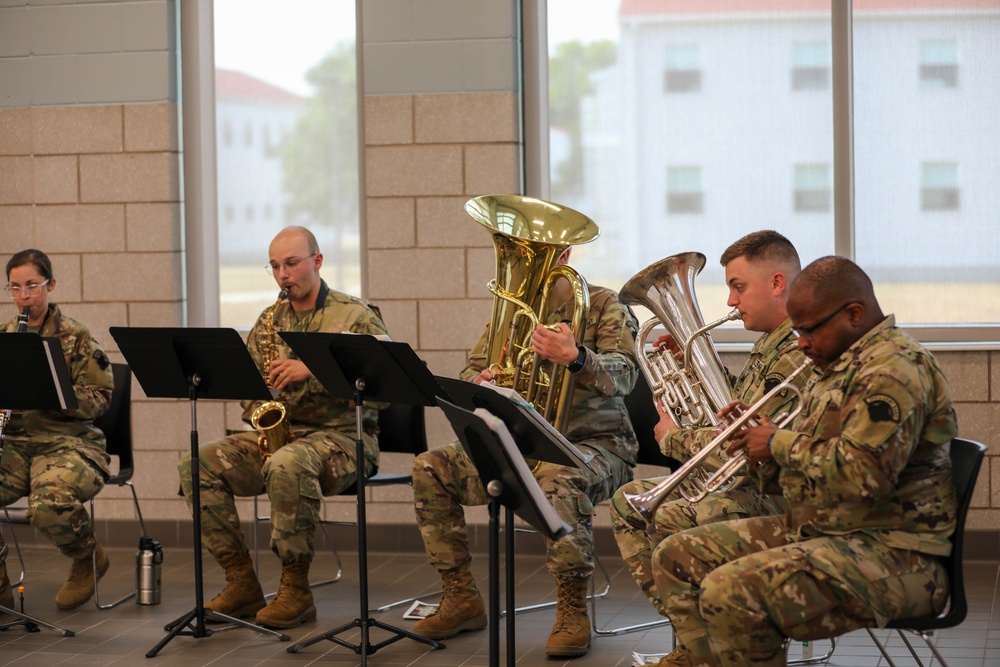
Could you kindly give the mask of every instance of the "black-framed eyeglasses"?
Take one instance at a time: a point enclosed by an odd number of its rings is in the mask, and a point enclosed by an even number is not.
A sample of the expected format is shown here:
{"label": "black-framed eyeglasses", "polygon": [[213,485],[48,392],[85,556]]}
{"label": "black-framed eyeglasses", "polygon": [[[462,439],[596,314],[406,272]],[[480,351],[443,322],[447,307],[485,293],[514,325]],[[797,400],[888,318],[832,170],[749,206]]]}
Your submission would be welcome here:
{"label": "black-framed eyeglasses", "polygon": [[813,325],[808,327],[800,327],[792,326],[791,329],[796,336],[803,338],[811,339],[813,333],[829,322],[838,314],[855,302],[847,302],[825,317]]}
{"label": "black-framed eyeglasses", "polygon": [[22,286],[9,284],[5,285],[4,290],[11,299],[18,299],[23,293],[31,297],[36,296],[40,293],[41,289],[51,281],[48,279],[40,283],[32,283]]}
{"label": "black-framed eyeglasses", "polygon": [[264,266],[267,273],[276,274],[283,268],[288,272],[290,272],[302,262],[312,258],[317,254],[313,253],[304,257],[294,258],[290,258],[280,264],[274,262],[270,262]]}

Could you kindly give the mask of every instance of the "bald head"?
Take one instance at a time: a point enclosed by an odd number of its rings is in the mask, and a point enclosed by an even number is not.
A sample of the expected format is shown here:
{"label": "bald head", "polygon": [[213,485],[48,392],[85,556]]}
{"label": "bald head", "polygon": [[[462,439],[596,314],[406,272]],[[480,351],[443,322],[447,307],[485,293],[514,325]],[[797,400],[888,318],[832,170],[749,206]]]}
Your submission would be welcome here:
{"label": "bald head", "polygon": [[304,244],[308,254],[319,254],[319,250],[318,243],[313,233],[307,228],[300,226],[289,226],[282,229],[273,239],[272,244],[280,240],[287,240],[294,239],[301,240]]}

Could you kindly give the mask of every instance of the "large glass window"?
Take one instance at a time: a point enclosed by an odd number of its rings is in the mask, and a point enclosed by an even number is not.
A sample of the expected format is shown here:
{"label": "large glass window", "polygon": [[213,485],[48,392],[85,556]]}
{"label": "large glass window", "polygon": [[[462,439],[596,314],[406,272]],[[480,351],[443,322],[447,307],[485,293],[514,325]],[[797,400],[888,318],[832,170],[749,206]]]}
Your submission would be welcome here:
{"label": "large glass window", "polygon": [[[546,0],[551,132],[569,148],[551,159],[550,198],[594,217],[604,232],[598,240],[574,251],[573,262],[590,281],[617,289],[639,270],[668,255],[698,250],[708,257],[696,288],[706,321],[727,312],[720,253],[740,236],[763,227],[777,230],[792,239],[804,263],[835,252],[853,257],[872,277],[883,308],[904,325],[992,325],[1000,322],[1000,130],[1000,0],[969,4],[932,0],[915,7],[854,2],[851,22],[832,22],[831,9],[843,3],[786,3],[770,9],[758,3],[656,3],[643,0]],[[698,164],[698,215],[676,215],[671,203],[691,205],[691,196],[680,190],[692,174],[663,170]],[[698,72],[698,94],[664,94],[665,71]],[[853,101],[852,130],[834,135],[834,99]],[[834,140],[853,175],[852,183],[835,182],[845,163],[834,160]],[[569,59],[574,63],[572,88],[565,79]],[[841,54],[853,43],[852,68]]]}
{"label": "large glass window", "polygon": [[261,0],[214,0],[220,277],[220,325],[248,328],[264,308],[274,302],[278,291],[272,276],[265,271],[269,243],[276,233],[288,225],[303,225],[314,231],[324,256],[323,277],[330,286],[348,293],[360,293],[360,271],[357,100],[355,42],[355,4],[353,0],[288,0],[278,3]]}

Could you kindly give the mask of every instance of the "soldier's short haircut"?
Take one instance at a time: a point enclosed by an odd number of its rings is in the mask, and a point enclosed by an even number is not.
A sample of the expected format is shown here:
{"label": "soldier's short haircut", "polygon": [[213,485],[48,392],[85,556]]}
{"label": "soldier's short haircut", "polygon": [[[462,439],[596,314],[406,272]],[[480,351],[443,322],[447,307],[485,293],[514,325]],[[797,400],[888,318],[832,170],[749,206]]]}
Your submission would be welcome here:
{"label": "soldier's short haircut", "polygon": [[8,280],[12,269],[29,264],[34,265],[40,274],[47,280],[51,280],[53,276],[51,261],[45,253],[36,249],[25,249],[14,254],[10,259],[6,265],[6,276]]}
{"label": "soldier's short haircut", "polygon": [[839,256],[825,256],[814,261],[804,268],[794,281],[792,286],[793,290],[810,289],[816,301],[833,305],[855,301],[870,306],[877,306],[873,285],[868,275],[856,264],[850,260]]}
{"label": "soldier's short haircut", "polygon": [[801,269],[800,259],[794,245],[784,236],[774,230],[761,230],[746,235],[729,246],[721,256],[720,263],[724,267],[737,258],[744,257],[750,264],[759,264],[766,263],[780,266],[789,280],[795,277]]}
{"label": "soldier's short haircut", "polygon": [[319,254],[320,251],[316,237],[308,228],[301,226],[288,226],[283,229],[281,233],[282,234],[290,232],[299,234],[306,240],[308,248],[310,254]]}

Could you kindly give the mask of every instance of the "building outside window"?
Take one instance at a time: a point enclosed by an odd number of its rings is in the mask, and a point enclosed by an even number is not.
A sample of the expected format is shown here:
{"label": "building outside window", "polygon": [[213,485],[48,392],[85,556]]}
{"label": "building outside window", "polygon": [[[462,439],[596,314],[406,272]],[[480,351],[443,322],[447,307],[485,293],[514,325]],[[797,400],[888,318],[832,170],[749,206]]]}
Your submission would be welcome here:
{"label": "building outside window", "polygon": [[666,64],[664,84],[664,88],[667,93],[682,93],[697,92],[701,90],[702,75],[699,63],[699,47],[695,45],[667,45],[666,50]]}
{"label": "building outside window", "polygon": [[797,42],[793,44],[792,53],[791,86],[793,91],[817,90],[826,90],[830,85],[831,70],[830,65],[831,52],[830,43],[819,41],[817,42]]}
{"label": "building outside window", "polygon": [[799,164],[794,166],[794,183],[793,204],[795,212],[827,212],[832,210],[832,175],[831,166],[827,164]]}
{"label": "building outside window", "polygon": [[670,214],[684,214],[701,213],[703,209],[703,197],[701,181],[701,168],[696,166],[682,166],[678,167],[668,167],[667,174],[667,209]]}
{"label": "building outside window", "polygon": [[955,39],[947,40],[923,40],[920,45],[920,77],[921,85],[925,88],[956,88],[958,84],[958,70],[957,49]]}
{"label": "building outside window", "polygon": [[924,162],[921,166],[921,182],[920,203],[922,211],[958,211],[960,202],[960,193],[958,179],[958,164],[953,162]]}

